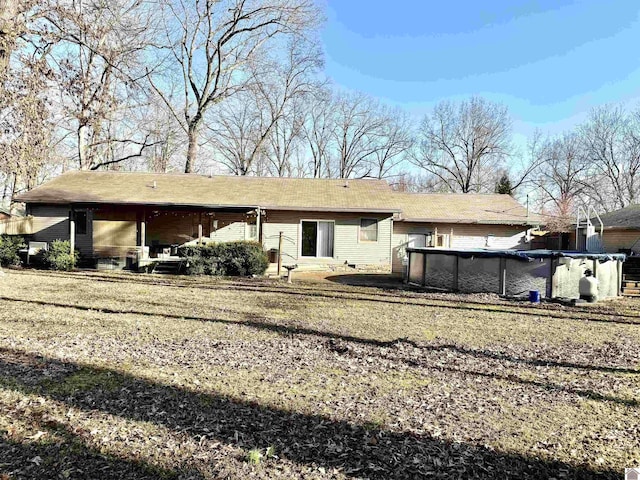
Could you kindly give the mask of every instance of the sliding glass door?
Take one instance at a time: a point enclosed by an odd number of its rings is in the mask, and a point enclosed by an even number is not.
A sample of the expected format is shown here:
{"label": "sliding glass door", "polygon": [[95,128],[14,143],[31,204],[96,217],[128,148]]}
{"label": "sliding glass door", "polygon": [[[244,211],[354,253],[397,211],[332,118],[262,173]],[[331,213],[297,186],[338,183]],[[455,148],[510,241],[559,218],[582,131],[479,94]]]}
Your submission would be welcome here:
{"label": "sliding glass door", "polygon": [[304,257],[333,257],[334,245],[334,222],[330,221],[302,221],[302,242],[301,255]]}

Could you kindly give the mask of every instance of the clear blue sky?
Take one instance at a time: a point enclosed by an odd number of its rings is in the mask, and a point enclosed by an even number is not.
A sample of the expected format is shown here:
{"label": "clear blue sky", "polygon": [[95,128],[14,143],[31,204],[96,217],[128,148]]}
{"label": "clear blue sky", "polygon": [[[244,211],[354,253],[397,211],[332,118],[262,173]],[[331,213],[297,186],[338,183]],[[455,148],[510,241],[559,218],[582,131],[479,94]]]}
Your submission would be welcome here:
{"label": "clear blue sky", "polygon": [[552,134],[567,130],[584,119],[590,108],[608,102],[625,102],[635,107],[640,100],[640,0],[586,0],[582,1],[522,0],[501,1],[485,0],[468,1],[452,0],[326,0],[328,21],[322,35],[326,56],[326,72],[338,87],[363,91],[388,103],[404,107],[414,115],[421,116],[440,100],[466,98],[475,94],[507,104],[514,119],[514,132],[520,142],[537,127]]}

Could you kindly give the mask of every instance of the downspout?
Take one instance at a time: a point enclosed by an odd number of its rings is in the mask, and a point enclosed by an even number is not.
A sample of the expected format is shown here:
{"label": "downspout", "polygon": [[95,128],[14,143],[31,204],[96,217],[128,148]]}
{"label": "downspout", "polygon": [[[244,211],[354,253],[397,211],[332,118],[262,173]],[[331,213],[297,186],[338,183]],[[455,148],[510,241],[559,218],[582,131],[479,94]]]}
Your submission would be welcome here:
{"label": "downspout", "polygon": [[393,273],[393,246],[394,226],[393,213],[390,219],[390,233],[389,252],[389,256],[391,273]]}

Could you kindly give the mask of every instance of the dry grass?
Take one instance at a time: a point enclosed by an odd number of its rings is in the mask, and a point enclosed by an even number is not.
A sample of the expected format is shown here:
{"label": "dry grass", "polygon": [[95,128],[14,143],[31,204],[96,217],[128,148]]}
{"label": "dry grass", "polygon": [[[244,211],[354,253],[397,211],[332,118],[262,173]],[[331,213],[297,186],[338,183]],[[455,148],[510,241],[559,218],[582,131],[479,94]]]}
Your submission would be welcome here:
{"label": "dry grass", "polygon": [[118,274],[10,271],[0,282],[0,478],[445,478],[621,478],[623,468],[640,465],[640,314],[634,301],[623,299],[584,309],[550,305],[536,306],[499,300],[495,296],[424,293],[322,282],[287,284],[264,280],[200,279]]}

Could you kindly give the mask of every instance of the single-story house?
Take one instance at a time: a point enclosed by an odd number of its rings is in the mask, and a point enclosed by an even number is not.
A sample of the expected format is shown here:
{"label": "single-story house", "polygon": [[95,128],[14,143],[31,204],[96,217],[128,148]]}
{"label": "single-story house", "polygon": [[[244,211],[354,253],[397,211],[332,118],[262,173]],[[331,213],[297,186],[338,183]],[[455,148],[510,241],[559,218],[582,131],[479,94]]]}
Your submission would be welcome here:
{"label": "single-story house", "polygon": [[406,245],[452,248],[478,247],[502,249],[527,248],[528,229],[532,224],[523,207],[507,195],[406,194],[394,192],[384,180],[362,179],[311,179],[116,172],[79,172],[66,173],[18,197],[32,219],[32,240],[50,242],[56,239],[70,239],[83,256],[95,258],[152,258],[173,253],[175,246],[191,242],[258,240],[268,252],[278,249],[281,231],[283,263],[297,263],[300,267],[350,265],[402,271],[402,260]]}
{"label": "single-story house", "polygon": [[496,250],[530,249],[530,227],[539,224],[538,217],[528,213],[526,209],[511,196],[500,194],[437,194],[395,193],[395,203],[401,210],[400,216],[393,222],[393,272],[401,272],[406,247],[429,247],[461,250],[478,248]]}
{"label": "single-story house", "polygon": [[347,264],[386,267],[390,264],[392,218],[400,211],[393,205],[391,189],[384,180],[367,180],[308,179],[172,174],[76,171],[64,174],[20,196],[16,200],[26,204],[27,214],[33,216],[33,241],[44,241],[73,238],[75,247],[85,256],[123,258],[137,251],[144,257],[155,257],[174,246],[194,241],[256,240],[262,243],[266,250],[277,249],[281,231],[283,235],[283,262],[311,265]]}
{"label": "single-story house", "polygon": [[[602,242],[604,250],[609,253],[616,253],[620,251],[632,251],[640,254],[640,204],[634,204],[622,209],[600,215],[603,225],[603,229]],[[592,223],[599,229],[599,223],[597,219],[592,219]]]}

